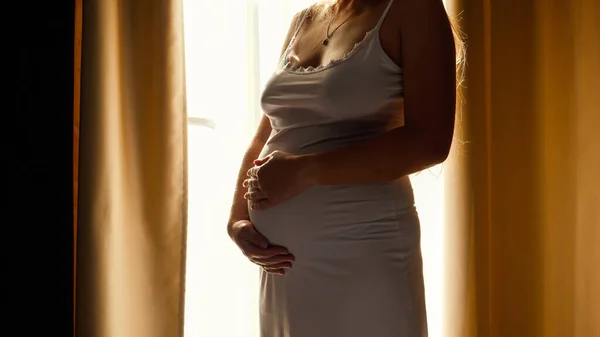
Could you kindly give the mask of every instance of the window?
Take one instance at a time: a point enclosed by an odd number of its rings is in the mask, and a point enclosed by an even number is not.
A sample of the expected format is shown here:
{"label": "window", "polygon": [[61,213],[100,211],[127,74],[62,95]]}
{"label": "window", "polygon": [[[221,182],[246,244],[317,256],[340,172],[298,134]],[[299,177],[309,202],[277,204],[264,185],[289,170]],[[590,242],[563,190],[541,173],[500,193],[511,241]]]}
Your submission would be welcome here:
{"label": "window", "polygon": [[[184,0],[184,18],[188,107],[189,209],[185,322],[185,337],[236,337],[257,336],[258,322],[258,269],[245,259],[226,234],[226,223],[235,182],[241,158],[261,116],[259,97],[261,90],[277,62],[283,41],[293,15],[312,1],[308,0]],[[443,178],[438,167],[412,177],[422,225],[422,245],[424,260],[430,336],[441,337],[442,224]]]}

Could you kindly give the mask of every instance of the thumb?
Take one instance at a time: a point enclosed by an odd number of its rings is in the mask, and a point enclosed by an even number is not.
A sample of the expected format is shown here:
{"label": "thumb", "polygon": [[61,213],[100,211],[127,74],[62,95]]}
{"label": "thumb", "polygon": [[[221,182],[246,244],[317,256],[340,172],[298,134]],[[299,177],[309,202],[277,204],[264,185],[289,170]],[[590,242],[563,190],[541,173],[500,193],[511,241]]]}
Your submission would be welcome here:
{"label": "thumb", "polygon": [[277,151],[274,152],[265,156],[264,157],[255,159],[253,163],[255,164],[253,165],[259,166],[269,161],[277,152]]}
{"label": "thumb", "polygon": [[248,241],[255,245],[260,247],[264,249],[268,248],[269,244],[269,242],[267,238],[255,229],[253,227],[249,233],[249,236]]}

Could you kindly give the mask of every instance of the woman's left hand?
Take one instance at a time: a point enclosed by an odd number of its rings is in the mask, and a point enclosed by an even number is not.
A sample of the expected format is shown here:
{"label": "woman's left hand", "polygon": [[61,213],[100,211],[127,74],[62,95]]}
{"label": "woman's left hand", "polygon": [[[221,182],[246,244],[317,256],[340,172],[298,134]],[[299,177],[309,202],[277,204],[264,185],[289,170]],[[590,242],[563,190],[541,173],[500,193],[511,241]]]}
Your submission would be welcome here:
{"label": "woman's left hand", "polygon": [[254,161],[255,166],[247,171],[248,178],[243,183],[244,187],[248,187],[249,191],[245,196],[250,202],[250,207],[254,210],[263,210],[269,208],[287,201],[312,185],[313,181],[308,169],[307,159],[303,156],[295,155],[279,151],[275,151],[265,157]]}

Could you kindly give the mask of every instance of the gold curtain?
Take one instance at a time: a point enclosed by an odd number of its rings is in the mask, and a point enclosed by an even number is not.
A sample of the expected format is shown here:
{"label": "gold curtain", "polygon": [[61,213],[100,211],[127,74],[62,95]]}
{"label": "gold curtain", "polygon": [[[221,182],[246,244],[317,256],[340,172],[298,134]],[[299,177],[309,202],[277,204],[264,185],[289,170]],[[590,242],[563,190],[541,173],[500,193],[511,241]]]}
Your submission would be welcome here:
{"label": "gold curtain", "polygon": [[600,2],[596,0],[457,0],[452,11],[462,17],[460,22],[468,42],[466,77],[461,118],[457,126],[457,136],[466,143],[457,142],[447,166],[446,268],[444,337],[600,337],[600,131]]}
{"label": "gold curtain", "polygon": [[185,231],[187,210],[186,171],[186,124],[183,51],[182,10],[181,0],[113,0],[93,1],[83,1],[81,65],[81,98],[79,138],[79,162],[76,285],[76,337],[166,337],[183,335]]}

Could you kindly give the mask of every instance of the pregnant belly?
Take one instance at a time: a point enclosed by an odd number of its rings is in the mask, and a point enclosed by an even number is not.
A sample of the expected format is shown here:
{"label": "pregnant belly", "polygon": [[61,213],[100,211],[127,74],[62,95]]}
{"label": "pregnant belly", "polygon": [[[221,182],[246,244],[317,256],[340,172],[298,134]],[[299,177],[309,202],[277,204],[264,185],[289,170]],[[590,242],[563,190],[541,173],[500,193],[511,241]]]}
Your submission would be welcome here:
{"label": "pregnant belly", "polygon": [[393,247],[410,249],[419,244],[419,224],[414,205],[412,190],[408,176],[392,182],[369,184],[334,186],[319,186],[308,189],[285,203],[262,211],[250,211],[250,218],[259,232],[266,236],[272,244],[284,246],[296,256],[297,261],[315,258],[320,259],[325,255],[334,259],[337,255],[346,259],[366,253],[366,251],[383,250]]}

